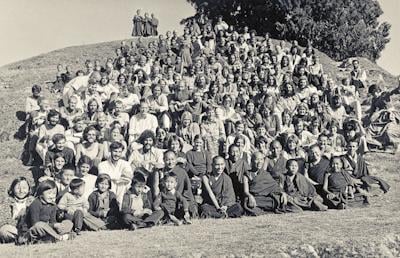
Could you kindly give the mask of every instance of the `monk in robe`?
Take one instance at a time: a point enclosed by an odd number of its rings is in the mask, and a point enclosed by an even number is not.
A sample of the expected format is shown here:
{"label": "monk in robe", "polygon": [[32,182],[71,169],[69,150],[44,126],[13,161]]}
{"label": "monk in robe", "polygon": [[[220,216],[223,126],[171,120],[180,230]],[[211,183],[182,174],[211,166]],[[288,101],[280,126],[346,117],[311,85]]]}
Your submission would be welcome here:
{"label": "monk in robe", "polygon": [[331,168],[329,173],[328,171],[325,175],[323,188],[325,192],[324,199],[329,208],[338,209],[345,209],[348,207],[361,207],[369,205],[367,194],[364,190],[361,189],[359,184],[355,181],[347,171],[343,170],[343,163],[342,158],[337,156],[332,158],[331,163]]}
{"label": "monk in robe", "polygon": [[248,163],[246,158],[241,157],[241,153],[239,147],[235,145],[231,145],[228,151],[229,155],[226,161],[226,170],[232,181],[233,186],[236,197],[238,202],[242,202],[244,200],[243,189],[243,178],[246,173],[250,170],[250,166]]}
{"label": "monk in robe", "polygon": [[330,165],[330,161],[325,157],[322,154],[321,147],[318,145],[314,145],[310,147],[309,154],[309,163],[310,161],[308,168],[305,172],[305,176],[314,186],[319,194],[323,193],[323,187],[325,175],[326,171],[328,170]]}
{"label": "monk in robe", "polygon": [[286,163],[287,159],[282,155],[282,147],[281,143],[277,140],[274,140],[270,145],[270,150],[271,154],[268,158],[266,169],[278,183],[282,183],[283,181],[284,175],[286,172]]}
{"label": "monk in robe", "polygon": [[283,186],[284,191],[288,194],[288,198],[293,200],[292,201],[304,210],[327,211],[327,206],[323,205],[323,200],[317,193],[315,188],[310,181],[306,177],[299,173],[299,166],[296,159],[291,159],[287,161],[287,171],[286,175],[284,179]]}
{"label": "monk in robe", "polygon": [[299,212],[303,210],[291,201],[275,179],[267,171],[263,169],[264,159],[264,155],[260,152],[255,152],[252,156],[252,168],[245,176],[243,181],[244,183],[244,193],[246,197],[244,207],[247,213],[254,216],[260,215],[267,211],[270,211],[278,213],[291,212]]}
{"label": "monk in robe", "polygon": [[156,18],[155,17],[153,13],[151,15],[152,34],[152,36],[158,36],[158,30],[159,20]]}
{"label": "monk in robe", "polygon": [[137,10],[137,14],[133,17],[133,27],[132,36],[136,36],[138,37],[143,35],[143,25],[144,19],[141,15],[141,10]]}
{"label": "monk in robe", "polygon": [[236,202],[235,194],[231,179],[225,172],[225,161],[221,156],[217,156],[213,158],[212,167],[212,171],[211,175],[203,177],[203,182],[205,191],[203,196],[204,202],[201,206],[201,217],[206,218],[224,218],[228,217],[233,218],[241,217],[243,213],[243,209],[240,204]]}
{"label": "monk in robe", "polygon": [[143,36],[148,37],[148,36],[152,36],[152,20],[147,12],[146,14],[145,12],[145,15],[143,19]]}
{"label": "monk in robe", "polygon": [[[164,183],[162,179],[168,174],[173,173],[176,175],[177,182],[176,191],[180,193],[184,197],[188,203],[189,207],[189,212],[192,217],[198,217],[198,208],[193,195],[192,190],[191,182],[187,173],[181,166],[177,165],[177,159],[176,154],[172,151],[168,151],[164,153],[164,161],[165,167],[161,170],[156,170],[154,173],[154,178],[152,183],[153,195],[154,200],[159,195],[161,190],[165,187]],[[183,207],[178,207],[178,213],[182,212],[183,217]]]}
{"label": "monk in robe", "polygon": [[375,193],[378,196],[381,192],[386,193],[388,192],[390,188],[389,184],[380,178],[375,176],[371,176],[364,158],[363,155],[356,153],[359,146],[359,140],[355,139],[348,142],[347,148],[347,152],[342,158],[344,166],[344,170],[345,170],[355,179],[359,179],[362,183],[362,188],[366,190],[371,193]]}

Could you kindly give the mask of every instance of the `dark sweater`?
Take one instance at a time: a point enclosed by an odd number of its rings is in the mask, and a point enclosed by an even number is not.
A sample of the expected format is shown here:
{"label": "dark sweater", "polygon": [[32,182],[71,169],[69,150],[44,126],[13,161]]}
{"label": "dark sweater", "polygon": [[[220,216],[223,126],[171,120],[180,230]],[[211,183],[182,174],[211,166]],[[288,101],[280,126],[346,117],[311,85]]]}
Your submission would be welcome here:
{"label": "dark sweater", "polygon": [[29,228],[35,225],[38,221],[49,223],[52,227],[56,222],[56,218],[57,206],[54,204],[48,204],[43,202],[40,198],[36,198],[28,208],[27,213],[26,220],[28,228]]}
{"label": "dark sweater", "polygon": [[[89,205],[89,213],[96,217],[100,217],[100,213],[101,209],[100,205],[100,201],[99,196],[100,198],[100,194],[97,190],[95,191],[89,195],[88,199]],[[109,191],[109,196],[108,194],[109,200],[109,206],[108,208],[110,209],[107,214],[107,216],[117,216],[119,212],[119,206],[117,201],[116,196],[113,192]]]}
{"label": "dark sweater", "polygon": [[50,164],[54,164],[54,157],[56,153],[62,153],[65,159],[65,165],[75,165],[75,160],[74,151],[71,149],[65,146],[63,150],[54,149],[56,148],[50,150],[46,153],[45,160],[45,166],[49,165]]}

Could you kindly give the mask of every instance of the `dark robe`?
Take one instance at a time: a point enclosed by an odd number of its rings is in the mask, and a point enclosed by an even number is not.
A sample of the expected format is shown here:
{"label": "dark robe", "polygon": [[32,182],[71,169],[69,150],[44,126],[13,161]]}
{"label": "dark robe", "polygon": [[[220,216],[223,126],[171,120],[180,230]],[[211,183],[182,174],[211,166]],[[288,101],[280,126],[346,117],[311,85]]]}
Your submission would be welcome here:
{"label": "dark robe", "polygon": [[281,182],[283,177],[286,172],[286,165],[287,159],[282,155],[280,155],[276,161],[272,159],[268,159],[267,171],[271,174],[273,178],[279,182]]}
{"label": "dark robe", "polygon": [[143,34],[143,17],[141,16],[135,15],[133,19],[133,27],[132,36],[142,36]]}
{"label": "dark robe", "polygon": [[246,173],[250,170],[250,167],[246,159],[245,161],[243,158],[238,160],[238,161],[234,163],[234,162],[230,160],[226,160],[226,170],[232,181],[233,186],[235,194],[238,200],[239,201],[243,201],[244,194],[243,185],[243,178]]}
{"label": "dark robe", "polygon": [[361,155],[357,155],[357,163],[350,157],[348,155],[344,155],[343,157],[344,169],[350,173],[353,178],[360,179],[363,183],[364,185],[362,187],[369,191],[371,188],[373,184],[378,184],[381,190],[385,193],[389,191],[390,187],[390,185],[385,181],[378,177],[369,175],[369,171],[367,165],[363,156]]}
{"label": "dark robe", "polygon": [[261,215],[265,211],[272,211],[277,213],[292,212],[298,212],[302,210],[301,208],[289,200],[285,206],[282,202],[280,198],[283,192],[283,190],[275,179],[265,170],[261,170],[256,174],[250,170],[246,175],[249,180],[249,191],[254,197],[256,201],[256,207],[251,208],[247,206],[247,201],[245,201],[245,208],[249,214],[254,215]]}
{"label": "dark robe", "polygon": [[285,176],[283,185],[284,190],[288,195],[292,197],[294,203],[304,209],[326,210],[328,208],[322,204],[322,198],[318,195],[314,186],[310,182],[307,178],[301,174],[297,173],[294,177],[292,181],[289,175]]}
{"label": "dark robe", "polygon": [[[216,181],[214,176],[210,176],[209,179],[211,189],[213,192],[220,206],[226,206],[228,207],[234,204],[235,204],[236,200],[235,193],[233,187],[232,182],[230,178],[227,174],[223,173],[218,177]],[[213,205],[213,203],[211,199],[207,193],[204,196],[204,202]]]}
{"label": "dark robe", "polygon": [[366,196],[361,193],[354,193],[352,197],[350,193],[355,187],[351,175],[346,171],[342,170],[342,171],[329,174],[328,181],[328,190],[335,195],[332,198],[328,195],[325,196],[325,201],[330,208],[341,208],[345,206],[356,207],[362,207],[369,204]]}
{"label": "dark robe", "polygon": [[158,19],[153,17],[151,20],[152,28],[152,35],[154,36],[158,36],[158,27],[159,23]]}
{"label": "dark robe", "polygon": [[214,194],[217,201],[220,207],[225,206],[227,207],[226,213],[217,210],[209,195],[206,191],[203,192],[204,204],[202,204],[201,209],[202,210],[201,215],[204,218],[212,217],[215,218],[231,217],[232,218],[239,217],[243,214],[243,209],[240,204],[236,202],[235,192],[230,178],[227,174],[223,173],[216,180],[214,176],[209,176],[209,182],[211,189]]}

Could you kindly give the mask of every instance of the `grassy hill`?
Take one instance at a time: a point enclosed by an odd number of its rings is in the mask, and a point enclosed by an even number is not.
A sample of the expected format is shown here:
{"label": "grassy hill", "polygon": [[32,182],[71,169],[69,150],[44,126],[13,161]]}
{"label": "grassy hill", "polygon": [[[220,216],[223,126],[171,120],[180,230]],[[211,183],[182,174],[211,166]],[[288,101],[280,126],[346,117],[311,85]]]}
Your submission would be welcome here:
{"label": "grassy hill", "polygon": [[[370,208],[339,211],[317,212],[306,212],[299,214],[276,215],[272,214],[259,217],[248,217],[240,219],[194,221],[192,226],[172,227],[159,227],[132,232],[124,231],[102,232],[95,233],[87,232],[75,240],[56,244],[19,247],[12,245],[0,245],[0,256],[33,257],[41,256],[50,257],[74,256],[81,257],[125,256],[132,255],[136,257],[149,256],[187,256],[191,257],[214,256],[227,256],[314,257],[377,257],[400,257],[400,222],[399,155],[377,154],[368,154],[367,159],[370,164],[372,174],[379,175],[388,181],[392,187],[391,191],[385,196],[374,198]],[[114,54],[114,50],[120,42],[111,42],[66,48],[1,67],[0,72],[0,183],[0,204],[6,197],[6,190],[13,178],[23,175],[31,178],[30,170],[23,166],[19,160],[23,142],[14,139],[13,135],[22,123],[17,118],[17,112],[24,109],[25,98],[29,95],[32,84],[37,83],[44,86],[44,82],[55,78],[57,64],[71,65],[74,69],[83,68],[84,60],[97,58],[103,61]],[[360,59],[361,66],[368,70],[372,82],[379,82],[390,88],[397,85],[396,78],[373,63],[365,59]],[[318,53],[326,71],[335,78],[340,78],[349,72],[338,68],[338,64],[322,53]],[[9,207],[0,206],[0,215],[9,212]],[[397,96],[396,105],[400,107]]]}

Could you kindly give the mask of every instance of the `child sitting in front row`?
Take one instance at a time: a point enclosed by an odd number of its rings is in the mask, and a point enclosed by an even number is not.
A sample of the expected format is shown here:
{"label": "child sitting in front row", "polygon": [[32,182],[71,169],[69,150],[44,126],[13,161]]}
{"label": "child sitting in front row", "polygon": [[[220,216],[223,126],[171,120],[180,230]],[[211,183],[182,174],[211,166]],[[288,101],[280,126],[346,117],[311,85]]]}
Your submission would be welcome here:
{"label": "child sitting in front row", "polygon": [[95,185],[97,189],[89,195],[88,201],[89,203],[89,213],[95,217],[103,220],[106,224],[107,229],[114,229],[119,228],[118,219],[119,211],[119,207],[115,193],[110,190],[112,182],[110,176],[106,174],[100,174],[97,178]]}
{"label": "child sitting in front row", "polygon": [[157,224],[164,215],[163,211],[159,210],[153,211],[148,195],[148,192],[145,192],[146,186],[146,181],[144,175],[138,172],[134,177],[132,181],[131,188],[125,193],[123,197],[123,201],[121,207],[121,214],[124,227],[134,231],[138,228],[151,227]]}
{"label": "child sitting in front row", "polygon": [[8,191],[9,198],[10,202],[11,213],[11,217],[9,220],[10,224],[5,224],[0,227],[0,243],[9,243],[13,242],[17,240],[18,234],[18,228],[25,218],[26,210],[28,206],[32,203],[33,199],[31,195],[31,189],[29,183],[25,177],[19,177],[14,179]]}
{"label": "child sitting in front row", "polygon": [[165,175],[164,180],[164,186],[161,191],[154,205],[156,210],[161,210],[164,212],[164,216],[167,220],[172,222],[178,226],[182,224],[182,221],[177,218],[175,213],[180,204],[183,206],[184,214],[184,222],[187,224],[191,224],[190,220],[189,207],[188,201],[182,195],[180,192],[176,191],[177,183],[177,175],[173,172],[168,173],[170,174]]}
{"label": "child sitting in front row", "polygon": [[88,200],[84,198],[85,186],[85,180],[78,178],[76,178],[71,180],[70,187],[70,191],[64,194],[60,200],[58,204],[58,208],[65,211],[65,218],[72,220],[74,224],[74,230],[79,236],[84,224],[87,229],[94,230],[96,231],[105,227],[105,224],[102,220],[95,217],[88,213],[89,205]]}
{"label": "child sitting in front row", "polygon": [[57,207],[55,203],[57,190],[56,187],[55,182],[51,180],[45,180],[39,184],[36,193],[37,197],[28,208],[26,213],[25,228],[19,232],[19,239],[23,238],[28,239],[34,243],[42,241],[49,241],[54,242],[64,240],[72,239],[75,234],[70,234],[73,226],[73,223],[69,220],[62,220],[57,223]]}

